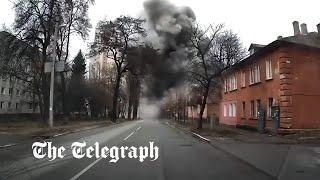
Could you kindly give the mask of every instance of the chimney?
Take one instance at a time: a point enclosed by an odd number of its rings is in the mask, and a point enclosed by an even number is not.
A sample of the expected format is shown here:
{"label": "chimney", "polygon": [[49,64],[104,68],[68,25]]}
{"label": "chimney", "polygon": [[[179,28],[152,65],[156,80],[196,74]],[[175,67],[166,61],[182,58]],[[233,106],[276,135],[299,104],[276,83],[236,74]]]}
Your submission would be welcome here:
{"label": "chimney", "polygon": [[319,37],[320,35],[320,22],[318,25],[317,23],[317,29]]}
{"label": "chimney", "polygon": [[300,27],[301,27],[301,34],[303,35],[307,35],[308,34],[307,25],[304,23],[302,23]]}
{"label": "chimney", "polygon": [[295,21],[291,24],[293,24],[294,32],[294,36],[301,34],[300,33],[299,22],[298,21]]}

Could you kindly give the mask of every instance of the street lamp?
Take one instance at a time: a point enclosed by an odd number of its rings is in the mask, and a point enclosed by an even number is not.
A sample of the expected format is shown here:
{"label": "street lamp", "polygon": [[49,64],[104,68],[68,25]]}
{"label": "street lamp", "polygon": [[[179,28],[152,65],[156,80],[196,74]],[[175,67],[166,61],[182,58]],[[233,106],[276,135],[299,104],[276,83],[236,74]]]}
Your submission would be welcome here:
{"label": "street lamp", "polygon": [[50,97],[49,102],[50,100],[49,107],[49,116],[48,123],[50,128],[54,127],[53,126],[53,104],[54,88],[55,70],[56,52],[56,47],[57,43],[58,35],[59,26],[58,23],[56,23],[55,28],[54,39],[53,54],[51,66],[51,70],[50,87]]}
{"label": "street lamp", "polygon": [[[53,40],[54,40],[53,45],[53,49],[52,62],[51,62],[49,70],[45,70],[45,71],[49,71],[51,73],[50,76],[50,85],[49,110],[49,115],[48,124],[51,129],[53,126],[53,108],[54,92],[54,88],[55,74],[56,70],[57,72],[62,72],[64,71],[64,62],[60,61],[57,63],[57,71],[56,69],[56,58],[57,54],[56,49],[58,38],[58,34],[59,28],[64,27],[66,26],[64,25],[59,25],[58,21],[55,25],[55,30]],[[62,62],[63,64],[61,64]]]}

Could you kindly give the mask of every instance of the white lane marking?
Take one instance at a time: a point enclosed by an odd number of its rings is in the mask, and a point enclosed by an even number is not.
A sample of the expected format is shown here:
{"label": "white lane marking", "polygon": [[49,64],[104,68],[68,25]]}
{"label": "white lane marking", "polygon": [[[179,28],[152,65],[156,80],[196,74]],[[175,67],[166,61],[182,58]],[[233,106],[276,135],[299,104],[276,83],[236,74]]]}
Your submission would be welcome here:
{"label": "white lane marking", "polygon": [[127,136],[124,140],[125,141],[134,134],[135,131],[133,132]]}
{"label": "white lane marking", "polygon": [[[93,166],[97,163],[103,158],[101,156],[100,158],[96,160],[92,163],[89,165],[84,169],[76,175],[69,180],[75,180],[77,179],[87,171]],[[139,131],[137,130],[141,129],[141,126],[140,125],[137,129],[127,136],[124,140],[125,141],[135,133],[133,132]],[[108,156],[109,154],[109,150],[107,155]]]}
{"label": "white lane marking", "polygon": [[53,135],[53,137],[57,137],[62,136],[70,133],[60,133],[62,134],[57,134]]}
{"label": "white lane marking", "polygon": [[196,133],[191,133],[201,139],[206,140],[204,141],[210,142],[210,139],[208,139],[204,137],[203,137],[200,135]]}
{"label": "white lane marking", "polygon": [[9,147],[16,145],[14,142],[13,144],[9,144],[0,146],[0,148],[4,148]]}
{"label": "white lane marking", "polygon": [[[77,179],[92,167],[99,162],[102,158],[102,157],[99,158],[94,161],[94,162],[89,165],[84,169],[70,179],[71,180],[76,180]],[[109,150],[106,155],[109,156]]]}

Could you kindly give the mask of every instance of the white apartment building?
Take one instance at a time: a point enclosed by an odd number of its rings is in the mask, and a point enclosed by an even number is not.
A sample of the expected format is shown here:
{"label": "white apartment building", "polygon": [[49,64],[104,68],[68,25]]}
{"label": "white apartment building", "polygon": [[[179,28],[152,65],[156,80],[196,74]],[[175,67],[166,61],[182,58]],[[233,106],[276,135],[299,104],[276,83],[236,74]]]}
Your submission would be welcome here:
{"label": "white apartment building", "polygon": [[36,104],[36,99],[37,99],[31,92],[27,91],[27,87],[23,81],[15,79],[16,78],[10,77],[1,77],[0,75],[0,115],[3,114],[22,114],[39,113],[39,106],[37,102]]}

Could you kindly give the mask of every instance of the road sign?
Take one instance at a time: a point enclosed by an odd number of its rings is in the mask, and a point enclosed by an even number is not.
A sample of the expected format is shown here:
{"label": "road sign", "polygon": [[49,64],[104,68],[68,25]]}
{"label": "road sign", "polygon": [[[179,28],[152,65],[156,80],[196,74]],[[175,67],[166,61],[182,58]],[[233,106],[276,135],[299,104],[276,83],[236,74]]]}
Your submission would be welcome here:
{"label": "road sign", "polygon": [[[61,72],[65,71],[65,65],[64,61],[56,61],[55,64],[55,72]],[[45,65],[45,73],[50,73],[52,69],[52,62],[46,62]]]}

